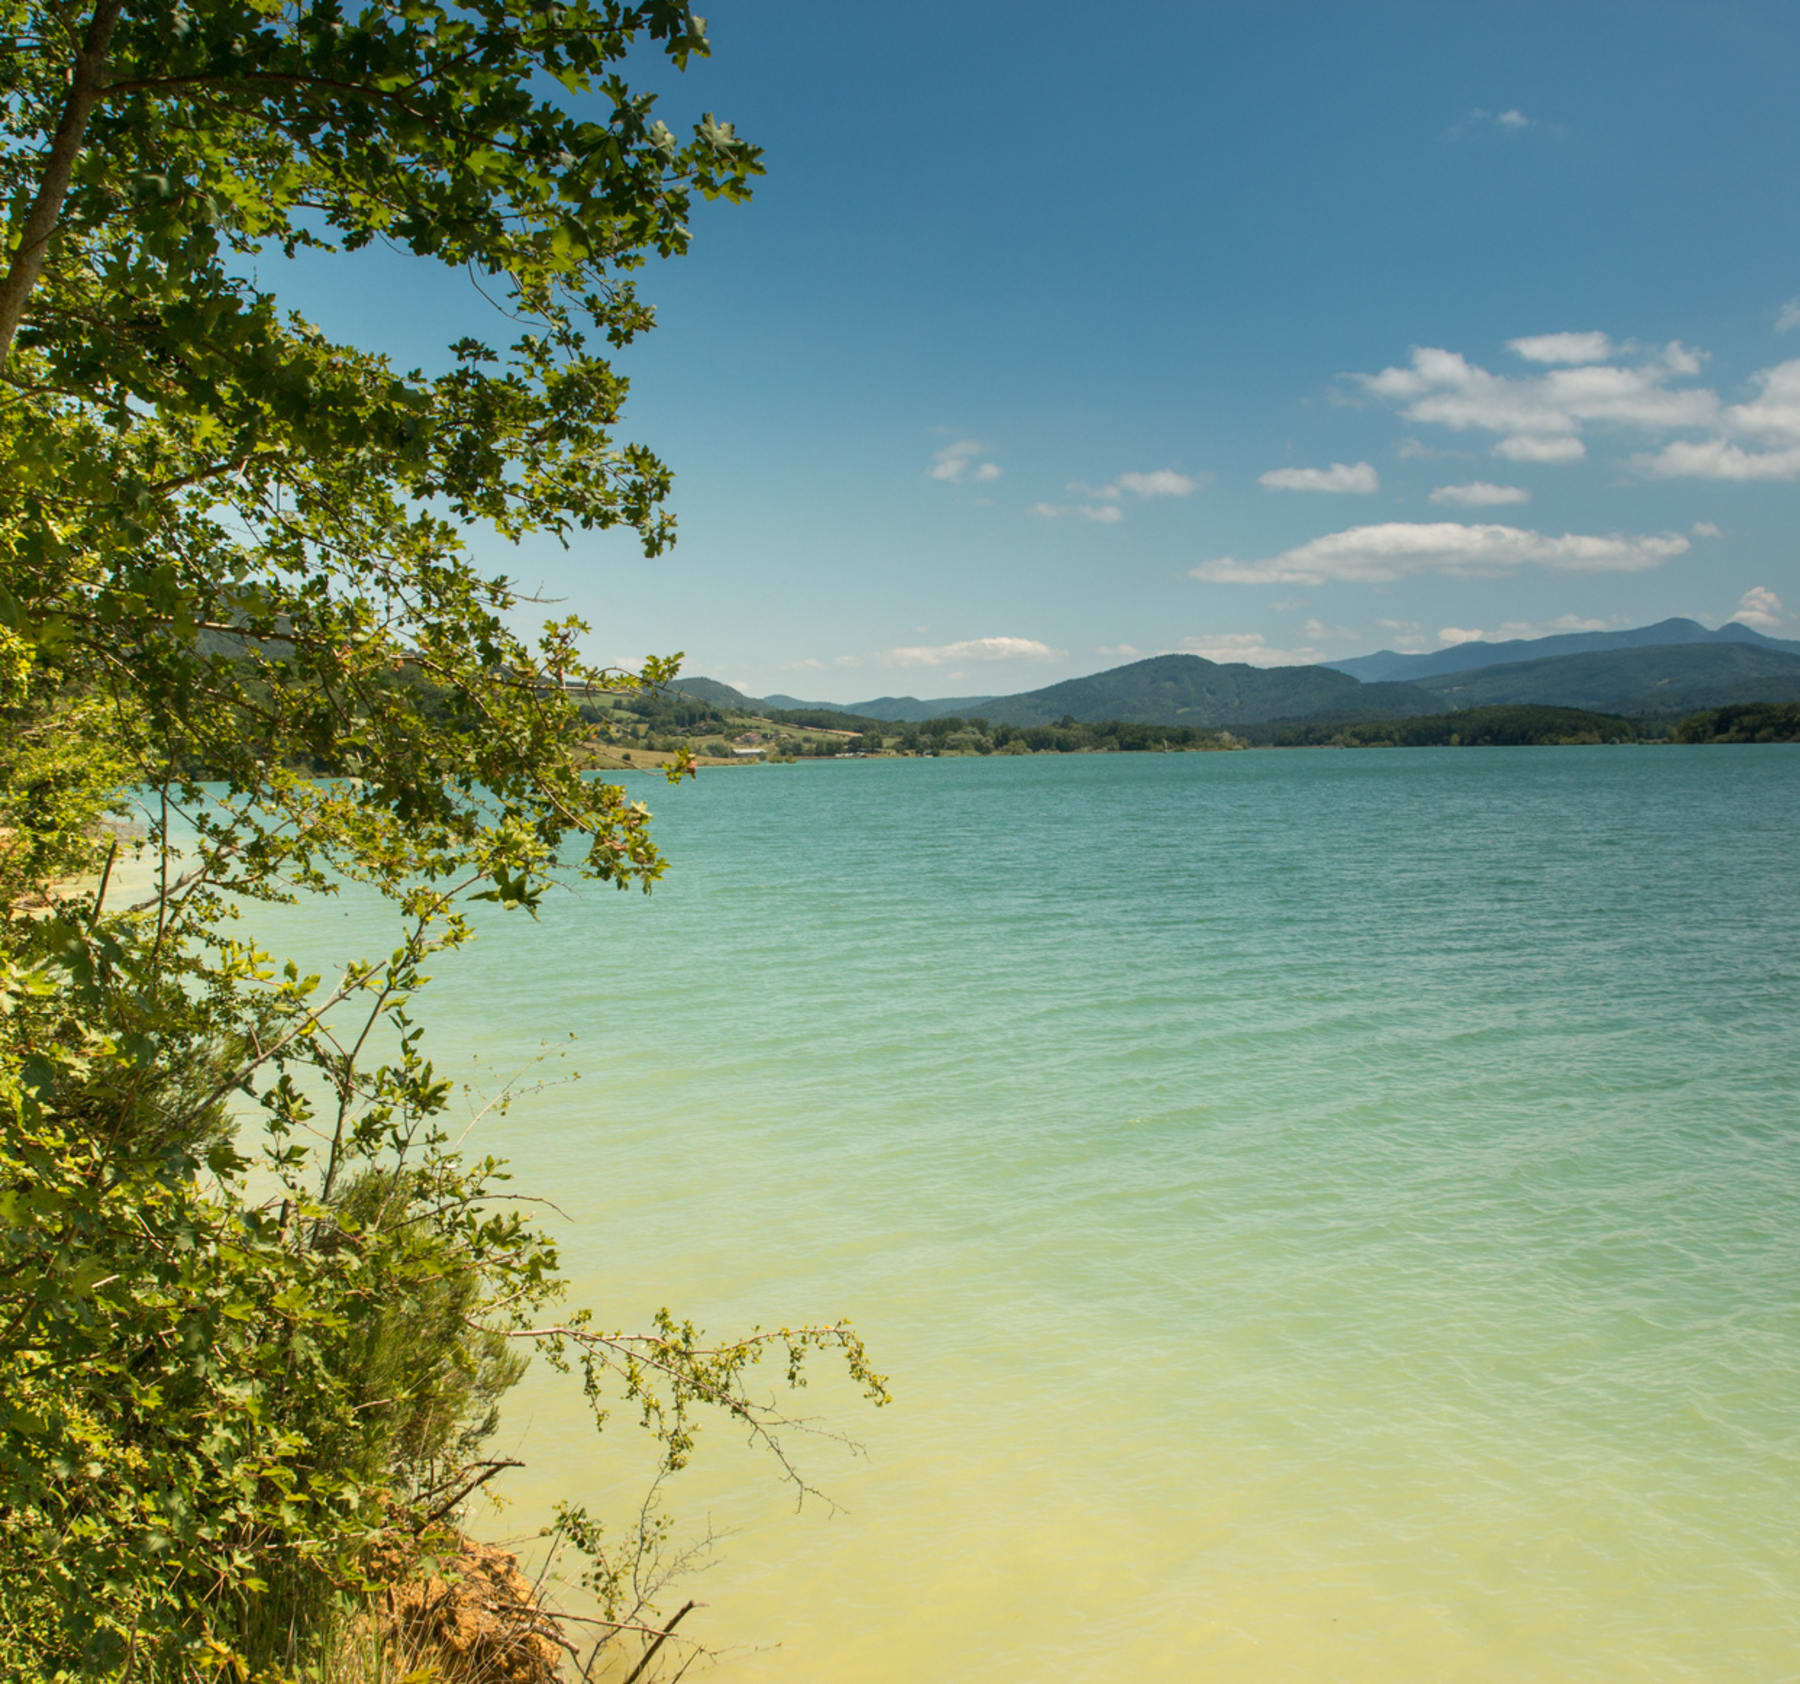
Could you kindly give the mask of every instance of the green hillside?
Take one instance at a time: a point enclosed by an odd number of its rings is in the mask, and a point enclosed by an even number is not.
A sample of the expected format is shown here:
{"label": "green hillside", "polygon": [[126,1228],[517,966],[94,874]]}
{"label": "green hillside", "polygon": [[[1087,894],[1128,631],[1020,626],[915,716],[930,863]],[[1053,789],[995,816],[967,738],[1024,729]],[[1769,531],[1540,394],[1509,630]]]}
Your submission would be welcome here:
{"label": "green hillside", "polygon": [[1626,719],[1576,709],[1530,705],[1501,705],[1417,717],[1359,721],[1342,724],[1318,723],[1254,728],[1246,733],[1253,744],[1281,746],[1384,747],[1506,747],[1634,742],[1640,737],[1637,728]]}
{"label": "green hillside", "polygon": [[724,683],[703,677],[690,678],[681,677],[670,687],[719,709],[756,715],[762,711],[763,703]]}
{"label": "green hillside", "polygon": [[1675,733],[1677,740],[1683,743],[1702,744],[1800,743],[1800,705],[1751,703],[1728,706],[1695,715],[1681,722]]}
{"label": "green hillside", "polygon": [[1419,678],[1412,687],[1433,693],[1437,709],[1525,703],[1571,707],[1616,714],[1655,715],[1716,707],[1735,702],[1782,702],[1800,700],[1800,655],[1744,643],[1663,646],[1587,653]]}
{"label": "green hillside", "polygon": [[1209,727],[1279,719],[1364,717],[1429,712],[1444,705],[1428,693],[1409,685],[1367,684],[1321,666],[1260,668],[1238,663],[1216,663],[1191,655],[1162,655],[1035,691],[990,700],[979,711],[992,722],[1024,726],[1051,724],[1067,716],[1081,722],[1119,721]]}
{"label": "green hillside", "polygon": [[1415,718],[1483,706],[1540,705],[1635,717],[1683,713],[1741,702],[1800,701],[1800,656],[1765,640],[1745,641],[1695,628],[1711,640],[1593,650],[1418,676],[1410,682],[1361,682],[1346,672],[1322,665],[1262,668],[1181,654],[1163,655],[1014,695],[937,698],[882,697],[845,707],[782,696],[758,699],[709,678],[680,679],[677,688],[717,709],[750,715],[780,710],[818,725],[830,713],[844,714],[843,728],[855,729],[857,719],[912,724],[943,717],[982,718],[996,725],[1039,727],[1070,719],[1085,725],[1109,721],[1211,728],[1278,723],[1344,724],[1375,719]]}

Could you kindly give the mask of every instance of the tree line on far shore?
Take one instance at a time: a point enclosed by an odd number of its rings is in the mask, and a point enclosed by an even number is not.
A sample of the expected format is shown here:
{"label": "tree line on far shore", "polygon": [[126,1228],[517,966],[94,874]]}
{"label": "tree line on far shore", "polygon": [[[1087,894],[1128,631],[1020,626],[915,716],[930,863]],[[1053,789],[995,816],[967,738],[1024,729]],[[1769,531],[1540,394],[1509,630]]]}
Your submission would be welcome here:
{"label": "tree line on far shore", "polygon": [[1253,746],[1366,748],[1417,747],[1568,746],[1627,743],[1732,743],[1800,740],[1800,704],[1742,703],[1685,716],[1634,719],[1580,709],[1531,704],[1497,705],[1414,717],[1283,722],[1215,728],[1118,721],[1082,722],[1068,716],[1053,725],[1024,727],[950,715],[921,722],[881,721],[822,708],[775,710],[753,715],[727,710],[674,689],[631,696],[611,705],[584,704],[583,714],[615,741],[669,751],[685,746],[722,754],[749,731],[771,758],[828,758],[849,755],[973,755],[1093,752],[1192,752]]}

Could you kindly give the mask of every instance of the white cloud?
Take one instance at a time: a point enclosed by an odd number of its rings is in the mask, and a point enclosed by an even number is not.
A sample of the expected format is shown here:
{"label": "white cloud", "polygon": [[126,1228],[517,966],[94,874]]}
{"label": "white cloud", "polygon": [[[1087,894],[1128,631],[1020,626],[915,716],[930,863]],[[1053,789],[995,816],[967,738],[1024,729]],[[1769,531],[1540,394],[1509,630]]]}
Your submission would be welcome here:
{"label": "white cloud", "polygon": [[1006,636],[990,636],[931,646],[909,646],[886,651],[882,658],[889,664],[900,666],[941,666],[963,661],[1047,660],[1057,658],[1063,653],[1038,640]]}
{"label": "white cloud", "polygon": [[929,473],[931,478],[952,483],[989,483],[1001,477],[1002,469],[992,461],[977,461],[984,448],[978,440],[963,439],[946,446],[936,452]]}
{"label": "white cloud", "polygon": [[1053,505],[1046,502],[1038,502],[1031,506],[1031,513],[1046,519],[1060,519],[1073,516],[1104,524],[1115,524],[1123,520],[1123,511],[1115,504],[1068,506]]}
{"label": "white cloud", "polygon": [[1442,646],[1454,646],[1482,640],[1485,635],[1481,628],[1463,628],[1447,626],[1439,629],[1438,637]]}
{"label": "white cloud", "polygon": [[1741,434],[1772,448],[1748,449],[1721,435],[1702,441],[1675,441],[1652,455],[1638,458],[1637,466],[1656,477],[1697,477],[1733,481],[1800,479],[1800,359],[1794,359],[1757,372],[1752,378],[1759,394],[1748,402],[1726,407],[1718,418],[1724,430]]}
{"label": "white cloud", "polygon": [[1260,475],[1258,483],[1267,489],[1316,493],[1374,494],[1379,488],[1379,477],[1374,467],[1365,461],[1350,465],[1334,462],[1327,468],[1292,468],[1271,470]]}
{"label": "white cloud", "polygon": [[1319,584],[1329,581],[1381,583],[1420,573],[1438,573],[1456,576],[1497,576],[1527,565],[1562,571],[1632,572],[1656,567],[1691,548],[1689,537],[1674,533],[1553,536],[1499,524],[1419,523],[1389,522],[1357,527],[1320,537],[1268,558],[1245,561],[1227,557],[1204,563],[1190,570],[1194,578],[1221,582]]}
{"label": "white cloud", "polygon": [[1597,331],[1564,332],[1518,338],[1507,342],[1509,349],[1528,361],[1547,364],[1591,364],[1609,361],[1618,353],[1607,334]]}
{"label": "white cloud", "polygon": [[1497,641],[1606,630],[1618,624],[1620,619],[1585,618],[1574,614],[1565,614],[1552,620],[1540,621],[1509,620],[1499,625],[1493,635]]}
{"label": "white cloud", "polygon": [[1745,591],[1732,615],[1733,620],[1760,630],[1772,630],[1783,624],[1784,612],[1781,598],[1767,586],[1755,586]]}
{"label": "white cloud", "polygon": [[1426,637],[1423,625],[1419,622],[1394,619],[1382,619],[1377,622],[1393,635],[1393,646],[1396,652],[1407,653],[1425,652],[1430,640]]}
{"label": "white cloud", "polygon": [[[1597,424],[1653,431],[1716,425],[1721,411],[1717,395],[1708,388],[1670,385],[1686,368],[1673,367],[1665,354],[1632,366],[1584,363],[1521,377],[1496,375],[1455,352],[1435,347],[1414,347],[1409,364],[1355,377],[1367,393],[1399,404],[1407,419],[1459,431],[1473,429],[1504,435],[1498,453],[1516,460],[1572,460],[1583,426]],[[1538,346],[1586,335],[1552,335],[1513,343]]]}
{"label": "white cloud", "polygon": [[1467,458],[1468,453],[1454,450],[1442,450],[1427,445],[1416,438],[1408,436],[1402,439],[1396,447],[1396,455],[1403,460],[1422,460],[1431,461]]}
{"label": "white cloud", "polygon": [[1690,530],[1693,536],[1704,538],[1719,538],[1723,536],[1722,529],[1715,523],[1708,521],[1700,521],[1693,524]]}
{"label": "white cloud", "polygon": [[1780,309],[1776,318],[1775,329],[1780,334],[1800,328],[1800,295],[1787,301]]}
{"label": "white cloud", "polygon": [[1198,482],[1195,478],[1171,469],[1160,469],[1148,472],[1120,474],[1114,483],[1118,489],[1142,497],[1167,496],[1186,497],[1197,489]]}
{"label": "white cloud", "polygon": [[1319,650],[1311,648],[1288,650],[1269,646],[1261,633],[1218,633],[1205,636],[1184,637],[1180,642],[1181,652],[1197,655],[1207,660],[1222,663],[1238,663],[1264,667],[1316,664],[1325,658]]}
{"label": "white cloud", "polygon": [[1636,465],[1657,478],[1693,477],[1740,482],[1763,480],[1792,480],[1800,477],[1800,446],[1774,451],[1748,451],[1726,440],[1717,438],[1700,442],[1676,441],[1653,455],[1638,458]]}
{"label": "white cloud", "polygon": [[1500,440],[1493,448],[1492,455],[1506,460],[1531,463],[1562,463],[1583,459],[1586,455],[1586,446],[1580,438],[1571,436],[1553,437],[1536,437],[1529,435],[1514,435]]}
{"label": "white cloud", "polygon": [[1309,643],[1342,642],[1352,642],[1360,639],[1360,634],[1352,628],[1334,627],[1315,618],[1309,618],[1303,625],[1303,634]]}
{"label": "white cloud", "polygon": [[1129,472],[1121,474],[1105,485],[1093,485],[1080,481],[1071,481],[1067,488],[1071,492],[1085,497],[1116,501],[1126,494],[1147,498],[1162,496],[1187,497],[1205,483],[1205,476],[1193,476],[1170,469],[1159,469],[1146,472]]}
{"label": "white cloud", "polygon": [[1434,504],[1447,504],[1465,507],[1479,507],[1522,504],[1530,501],[1530,492],[1520,487],[1484,482],[1442,486],[1429,493],[1428,501]]}
{"label": "white cloud", "polygon": [[1465,118],[1451,129],[1450,133],[1454,135],[1470,126],[1491,126],[1510,133],[1518,133],[1535,126],[1534,120],[1515,107],[1496,112],[1483,108],[1473,108],[1467,112]]}
{"label": "white cloud", "polygon": [[1126,660],[1142,659],[1148,653],[1127,642],[1115,645],[1099,646],[1096,651],[1100,656]]}
{"label": "white cloud", "polygon": [[1671,341],[1662,351],[1663,362],[1675,373],[1690,376],[1698,374],[1709,353],[1692,349],[1677,341]]}
{"label": "white cloud", "polygon": [[1725,411],[1724,422],[1733,430],[1780,443],[1800,443],[1800,359],[1794,359],[1755,373],[1753,378],[1761,394],[1751,402],[1732,406]]}

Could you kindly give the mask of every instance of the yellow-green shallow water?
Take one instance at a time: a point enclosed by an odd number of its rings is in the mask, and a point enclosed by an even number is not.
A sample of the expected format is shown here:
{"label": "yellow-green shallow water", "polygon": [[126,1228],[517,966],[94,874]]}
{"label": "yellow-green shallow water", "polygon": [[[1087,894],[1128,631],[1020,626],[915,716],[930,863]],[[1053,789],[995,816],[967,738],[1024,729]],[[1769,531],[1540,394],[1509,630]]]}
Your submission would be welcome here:
{"label": "yellow-green shallow water", "polygon": [[[1722,1680],[1800,1679],[1800,1163],[1795,982],[1800,973],[1800,748],[1270,753],[847,763],[713,773],[680,790],[641,780],[675,869],[651,899],[598,891],[556,898],[538,923],[487,916],[481,941],[443,966],[421,1010],[441,1062],[496,1082],[574,1030],[581,1083],[536,1094],[476,1138],[515,1159],[520,1188],[554,1195],[578,1296],[626,1325],[665,1303],[716,1328],[853,1315],[893,1382],[896,1404],[876,1415],[821,1378],[808,1405],[867,1448],[793,1444],[842,1512],[792,1497],[720,1428],[668,1494],[678,1516],[732,1533],[694,1585],[703,1636],[734,1644],[715,1680]],[[500,1446],[531,1461],[497,1530],[528,1530],[558,1497],[621,1502],[644,1468],[623,1418],[598,1443],[546,1374],[529,1377]],[[273,919],[267,933],[322,961],[385,944],[355,902]]]}

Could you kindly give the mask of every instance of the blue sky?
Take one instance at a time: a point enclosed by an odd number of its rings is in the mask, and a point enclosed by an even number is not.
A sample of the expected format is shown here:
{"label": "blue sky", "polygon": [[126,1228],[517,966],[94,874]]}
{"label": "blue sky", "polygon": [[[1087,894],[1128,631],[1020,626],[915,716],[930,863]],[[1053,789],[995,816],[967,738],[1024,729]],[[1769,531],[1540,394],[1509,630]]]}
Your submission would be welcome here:
{"label": "blue sky", "polygon": [[[767,692],[842,700],[1020,690],[1168,649],[1265,664],[1690,615],[1800,637],[1800,9],[1789,3],[1486,4],[981,5],[715,0],[712,59],[667,82],[662,114],[677,127],[710,109],[766,148],[768,173],[753,205],[704,209],[690,256],[644,273],[660,326],[623,360],[635,383],[624,430],[672,463],[681,543],[655,562],[612,535],[517,551],[477,538],[484,557],[594,622],[593,653],[609,661],[684,648],[687,669]],[[382,259],[356,272],[308,270],[290,295],[329,326],[421,363],[480,317],[464,283]]]}

